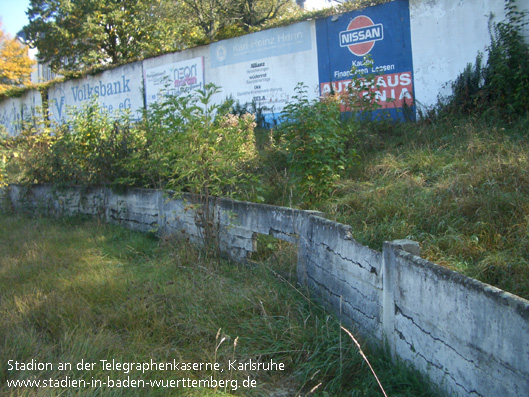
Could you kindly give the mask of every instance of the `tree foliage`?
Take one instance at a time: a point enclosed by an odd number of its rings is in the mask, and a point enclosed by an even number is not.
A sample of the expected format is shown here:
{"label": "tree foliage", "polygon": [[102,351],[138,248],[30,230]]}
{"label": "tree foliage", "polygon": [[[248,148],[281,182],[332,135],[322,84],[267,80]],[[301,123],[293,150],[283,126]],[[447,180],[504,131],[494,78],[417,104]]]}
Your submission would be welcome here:
{"label": "tree foliage", "polygon": [[29,84],[32,67],[35,62],[30,59],[27,54],[27,47],[21,44],[16,38],[12,38],[2,30],[1,21],[0,24],[0,93],[1,93],[14,86]]}
{"label": "tree foliage", "polygon": [[217,39],[231,37],[235,35],[251,31],[274,19],[291,11],[295,3],[291,0],[184,0],[180,2],[180,10],[194,26],[198,28],[203,37],[205,42],[211,42]]}
{"label": "tree foliage", "polygon": [[174,15],[174,8],[169,0],[31,0],[28,15],[30,23],[24,29],[29,39],[38,50],[40,61],[49,62],[53,70],[71,70],[75,71],[106,64],[117,64],[167,51],[178,49],[181,44],[180,37]]}
{"label": "tree foliage", "polygon": [[77,71],[108,64],[117,64],[156,55],[245,33],[284,13],[295,3],[291,0],[184,0],[177,2],[168,0],[31,0],[28,15],[30,23],[24,29],[29,39],[39,52],[39,57],[42,62],[49,62],[53,70]]}

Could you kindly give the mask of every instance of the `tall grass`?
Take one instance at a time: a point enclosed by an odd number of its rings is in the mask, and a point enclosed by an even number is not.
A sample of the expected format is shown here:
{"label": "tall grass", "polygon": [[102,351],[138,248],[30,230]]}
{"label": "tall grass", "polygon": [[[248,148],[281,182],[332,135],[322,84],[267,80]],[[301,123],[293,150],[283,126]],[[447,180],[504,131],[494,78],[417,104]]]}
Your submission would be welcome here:
{"label": "tall grass", "polygon": [[357,169],[355,175],[343,180],[335,198],[322,205],[323,210],[340,221],[352,225],[356,239],[376,249],[380,249],[384,240],[407,238],[419,241],[425,258],[529,299],[529,203],[527,199],[529,191],[529,143],[524,132],[527,126],[522,120],[518,125],[495,124],[471,117],[437,119],[434,124],[394,126],[391,130],[372,134],[364,142],[362,166]]}
{"label": "tall grass", "polygon": [[[0,395],[76,395],[88,396],[197,395],[305,395],[313,389],[313,395],[378,395],[379,388],[353,344],[343,332],[338,321],[301,294],[308,292],[294,289],[292,282],[286,282],[289,272],[288,253],[262,257],[262,265],[243,266],[209,257],[192,247],[169,239],[160,240],[116,227],[79,219],[54,220],[43,218],[30,219],[12,215],[3,215],[0,219],[0,380]],[[102,387],[19,389],[7,387],[7,380],[20,379],[101,379],[125,380],[128,376],[147,380],[192,379],[238,380],[240,386],[247,377],[256,381],[256,388],[233,390],[229,388],[149,388],[143,389]],[[227,366],[228,360],[274,361],[285,365],[285,371],[209,371],[133,371],[105,370],[99,364],[102,359],[122,362],[176,361],[195,362],[218,362]],[[388,393],[404,395],[432,395],[424,380],[403,366],[392,366],[384,354],[367,349],[367,353]],[[33,360],[55,364],[49,371],[9,371],[8,359],[25,363]],[[74,366],[81,361],[98,363],[92,371],[79,370]],[[72,363],[74,368],[60,371],[57,367],[60,362]]]}

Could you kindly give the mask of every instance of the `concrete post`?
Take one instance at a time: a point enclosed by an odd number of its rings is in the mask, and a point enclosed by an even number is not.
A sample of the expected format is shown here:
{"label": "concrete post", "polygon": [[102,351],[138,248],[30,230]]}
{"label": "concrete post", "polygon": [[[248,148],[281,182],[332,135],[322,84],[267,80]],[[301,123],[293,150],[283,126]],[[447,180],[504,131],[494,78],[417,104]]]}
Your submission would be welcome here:
{"label": "concrete post", "polygon": [[324,217],[325,213],[318,211],[305,211],[298,217],[298,221],[295,227],[298,238],[297,259],[297,277],[299,285],[307,285],[307,258],[309,254],[309,247],[312,241],[312,221],[313,217]]}
{"label": "concrete post", "polygon": [[382,317],[383,335],[388,346],[393,359],[395,359],[395,295],[398,288],[397,281],[398,271],[396,263],[396,253],[398,249],[419,256],[420,254],[420,248],[418,243],[414,241],[405,239],[403,240],[396,240],[383,243],[382,283],[383,288],[382,295]]}

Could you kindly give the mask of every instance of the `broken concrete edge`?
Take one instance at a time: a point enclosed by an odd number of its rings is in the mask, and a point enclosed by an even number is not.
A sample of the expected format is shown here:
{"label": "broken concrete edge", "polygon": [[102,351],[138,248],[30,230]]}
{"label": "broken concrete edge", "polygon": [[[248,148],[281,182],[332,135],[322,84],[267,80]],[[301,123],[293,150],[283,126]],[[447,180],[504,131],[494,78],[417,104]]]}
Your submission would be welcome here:
{"label": "broken concrete edge", "polygon": [[456,271],[431,262],[403,249],[397,248],[395,255],[414,263],[414,265],[425,270],[425,274],[431,273],[447,281],[464,286],[466,288],[482,293],[487,297],[492,299],[505,307],[510,307],[516,310],[517,313],[525,319],[529,321],[529,301],[516,295],[503,290],[499,288],[470,277]]}

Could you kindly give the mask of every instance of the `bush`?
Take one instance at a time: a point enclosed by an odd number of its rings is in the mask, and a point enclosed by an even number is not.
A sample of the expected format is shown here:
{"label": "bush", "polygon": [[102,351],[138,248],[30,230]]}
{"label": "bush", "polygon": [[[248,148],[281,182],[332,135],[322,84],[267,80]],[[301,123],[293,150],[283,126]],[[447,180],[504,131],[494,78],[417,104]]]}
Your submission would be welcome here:
{"label": "bush", "polygon": [[354,134],[355,124],[343,119],[341,113],[342,101],[337,97],[332,95],[322,100],[308,101],[306,87],[298,84],[293,101],[284,108],[282,122],[278,129],[276,134],[279,146],[286,154],[293,184],[299,192],[301,197],[307,204],[311,201],[326,197],[332,192],[335,184],[348,166],[357,158],[354,149],[346,150],[348,142]]}
{"label": "bush", "polygon": [[474,64],[469,64],[452,85],[452,95],[444,107],[444,111],[468,114],[475,113],[482,114],[491,112],[509,121],[526,116],[529,111],[529,47],[525,42],[522,34],[527,13],[517,11],[514,0],[506,0],[507,21],[498,23],[491,27],[491,45],[487,48],[488,58],[486,65],[482,64],[483,55],[479,53]]}
{"label": "bush", "polygon": [[129,113],[111,114],[100,105],[97,99],[93,99],[78,110],[74,110],[69,113],[67,122],[65,126],[56,131],[56,140],[51,149],[51,170],[55,183],[73,183],[91,185],[113,185],[126,184],[128,172],[123,166],[123,160],[131,156],[138,148],[138,143],[141,139],[141,133],[132,122]]}
{"label": "bush", "polygon": [[192,95],[168,96],[145,112],[143,122],[137,123],[132,121],[129,113],[109,114],[95,98],[78,110],[72,110],[68,115],[67,122],[61,126],[44,122],[41,116],[36,123],[28,123],[20,136],[1,140],[4,153],[1,171],[5,168],[16,170],[17,178],[11,178],[10,182],[70,184],[155,187],[195,193],[200,196],[242,194],[247,183],[256,179],[248,172],[256,155],[253,131],[255,126],[254,118],[251,114],[235,115],[229,113],[231,102],[212,106],[211,99],[218,91],[218,87],[209,84],[204,91]]}
{"label": "bush", "polygon": [[249,171],[256,156],[254,133],[255,124],[253,115],[245,114],[240,116],[229,113],[231,102],[218,105],[212,104],[212,97],[219,92],[219,88],[211,83],[202,91],[187,95],[165,97],[161,102],[155,104],[145,113],[144,124],[146,143],[138,158],[130,163],[132,168],[137,167],[143,170],[142,174],[148,173],[156,175],[163,187],[178,191],[185,191],[202,196],[230,196],[242,194],[247,183],[255,179]]}
{"label": "bush", "polygon": [[50,149],[53,143],[56,139],[52,134],[48,124],[44,123],[42,116],[36,116],[34,120],[30,120],[22,123],[22,131],[20,135],[11,137],[6,134],[0,139],[0,146],[3,153],[4,173],[6,183],[43,183],[52,181],[50,166]]}

